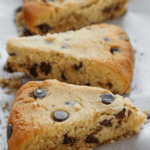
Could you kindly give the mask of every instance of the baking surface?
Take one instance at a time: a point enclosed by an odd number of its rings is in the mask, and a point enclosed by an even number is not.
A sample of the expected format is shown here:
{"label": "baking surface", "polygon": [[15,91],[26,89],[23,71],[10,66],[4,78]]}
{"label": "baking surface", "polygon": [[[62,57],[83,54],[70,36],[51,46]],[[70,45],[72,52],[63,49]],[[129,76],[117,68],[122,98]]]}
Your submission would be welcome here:
{"label": "baking surface", "polygon": [[[150,5],[150,1],[146,0],[140,1],[142,0],[132,0],[128,5],[128,9],[126,14],[122,18],[112,20],[106,22],[121,26],[127,33],[130,39],[130,41],[135,51],[135,63],[134,74],[133,79],[131,84],[132,90],[130,94],[131,95],[127,95],[131,100],[133,104],[142,110],[146,108],[150,110],[150,40],[150,11],[149,7]],[[6,44],[9,38],[18,36],[17,29],[14,22],[14,13],[15,9],[22,5],[22,0],[0,0],[0,51],[1,55],[0,60],[0,77],[10,77],[11,75],[3,70],[4,65],[8,56],[6,50]],[[95,148],[94,150],[100,150],[98,149],[105,150],[150,150],[150,120],[149,120],[143,127],[140,133],[129,138],[124,139],[116,142],[112,144],[108,144],[100,147]],[[6,128],[7,122],[7,117],[9,116],[9,112],[7,109],[3,110],[1,106],[5,105],[5,101],[6,99],[11,107],[14,98],[14,94],[8,95],[4,92],[9,89],[2,89],[0,86],[0,150],[8,149],[7,148]]]}

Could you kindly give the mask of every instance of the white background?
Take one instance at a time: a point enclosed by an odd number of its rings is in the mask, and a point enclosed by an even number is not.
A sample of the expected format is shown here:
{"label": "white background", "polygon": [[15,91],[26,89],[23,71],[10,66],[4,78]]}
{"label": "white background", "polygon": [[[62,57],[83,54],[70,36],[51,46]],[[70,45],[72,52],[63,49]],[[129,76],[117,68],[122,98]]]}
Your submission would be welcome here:
{"label": "white background", "polygon": [[[150,111],[150,0],[132,0],[128,5],[128,9],[126,14],[122,18],[112,20],[107,22],[121,26],[127,33],[129,36],[131,43],[133,47],[136,51],[135,56],[135,64],[133,80],[131,85],[133,89],[130,94],[129,97],[135,106],[143,110],[147,107]],[[17,30],[14,21],[14,12],[16,8],[22,5],[22,0],[0,0],[0,52],[2,56],[0,59],[0,77],[3,76],[8,77],[12,74],[7,73],[3,71],[3,67],[5,63],[8,56],[6,50],[5,51],[6,46],[6,42],[7,42],[9,38],[18,36]],[[100,149],[103,150],[150,150],[150,119],[144,126],[139,134],[131,137],[114,143],[101,146],[101,148],[97,147],[96,150]],[[2,111],[2,105],[4,105],[6,99],[9,103],[10,106],[14,99],[14,95],[8,95],[3,92],[8,90],[6,89],[2,90],[0,86],[0,117],[1,121],[0,130],[0,134],[3,134],[0,137],[0,150],[7,149],[6,128],[7,121],[7,117],[9,114],[8,110]]]}

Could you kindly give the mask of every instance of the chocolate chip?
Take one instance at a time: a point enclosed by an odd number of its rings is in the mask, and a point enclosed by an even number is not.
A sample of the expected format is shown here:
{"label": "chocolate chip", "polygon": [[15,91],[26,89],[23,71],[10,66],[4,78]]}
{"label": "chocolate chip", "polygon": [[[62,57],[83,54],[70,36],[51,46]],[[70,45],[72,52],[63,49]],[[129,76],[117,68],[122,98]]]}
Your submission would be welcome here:
{"label": "chocolate chip", "polygon": [[11,69],[11,64],[9,63],[6,64],[8,65],[4,67],[4,70],[11,73],[14,72],[12,68]]}
{"label": "chocolate chip", "polygon": [[20,7],[16,9],[16,13],[19,13],[22,9],[22,7]]}
{"label": "chocolate chip", "polygon": [[113,48],[109,51],[113,54],[115,53],[113,52],[117,52],[121,50],[118,48]]}
{"label": "chocolate chip", "polygon": [[9,53],[10,56],[16,56],[16,53]]}
{"label": "chocolate chip", "polygon": [[105,120],[107,119],[103,120],[103,121],[99,123],[102,125],[108,127],[112,127],[112,125],[111,120]]}
{"label": "chocolate chip", "polygon": [[23,27],[22,30],[23,37],[24,36],[31,36],[36,34],[31,33],[29,29],[27,27]]}
{"label": "chocolate chip", "polygon": [[9,124],[7,128],[7,135],[8,141],[10,139],[13,131],[13,127],[12,124]]}
{"label": "chocolate chip", "polygon": [[43,98],[47,95],[47,91],[44,89],[38,89],[34,91],[34,98]]}
{"label": "chocolate chip", "polygon": [[102,94],[100,98],[101,98],[102,103],[106,104],[107,105],[111,104],[114,100],[114,97],[110,94]]}
{"label": "chocolate chip", "polygon": [[88,83],[84,85],[90,86],[90,83]]}
{"label": "chocolate chip", "polygon": [[68,80],[67,79],[64,74],[63,72],[61,75],[61,76],[64,81]]}
{"label": "chocolate chip", "polygon": [[46,24],[42,24],[37,27],[45,34],[53,29],[48,25]]}
{"label": "chocolate chip", "polygon": [[110,89],[114,86],[110,83],[106,84],[108,85]]}
{"label": "chocolate chip", "polygon": [[119,128],[119,126],[115,126],[115,129]]}
{"label": "chocolate chip", "polygon": [[112,9],[112,7],[108,6],[110,7],[106,7],[103,9],[103,13],[110,13]]}
{"label": "chocolate chip", "polygon": [[52,67],[50,63],[49,62],[45,63],[47,62],[42,62],[39,67],[40,67],[41,72],[44,72],[46,76],[47,75],[51,72]]}
{"label": "chocolate chip", "polygon": [[150,115],[149,116],[148,114],[147,119],[150,119]]}
{"label": "chocolate chip", "polygon": [[69,116],[67,112],[63,111],[56,111],[53,115],[53,119],[58,122],[61,122],[66,120],[66,118],[67,120]]}
{"label": "chocolate chip", "polygon": [[121,127],[122,124],[122,121],[120,120],[119,119],[118,123]]}
{"label": "chocolate chip", "polygon": [[105,41],[110,41],[110,39],[108,38],[104,38]]}
{"label": "chocolate chip", "polygon": [[66,106],[67,105],[73,106],[78,103],[74,101],[69,101],[71,102],[65,102]]}
{"label": "chocolate chip", "polygon": [[89,134],[85,140],[86,143],[99,143],[99,140],[92,135],[94,134],[90,134],[90,136]]}
{"label": "chocolate chip", "polygon": [[75,63],[74,67],[77,72],[83,65],[83,63],[81,61],[79,65],[76,65]]}
{"label": "chocolate chip", "polygon": [[125,117],[125,113],[126,109],[124,107],[122,111],[121,111],[117,114],[115,114],[116,118],[121,119],[123,119]]}
{"label": "chocolate chip", "polygon": [[34,64],[30,69],[30,73],[32,76],[37,77],[38,76],[37,71],[38,64]]}
{"label": "chocolate chip", "polygon": [[128,118],[132,113],[132,111],[130,109],[128,112]]}
{"label": "chocolate chip", "polygon": [[77,140],[73,137],[68,137],[67,133],[66,135],[65,133],[64,138],[63,144],[70,144],[70,146],[73,146],[76,141]]}

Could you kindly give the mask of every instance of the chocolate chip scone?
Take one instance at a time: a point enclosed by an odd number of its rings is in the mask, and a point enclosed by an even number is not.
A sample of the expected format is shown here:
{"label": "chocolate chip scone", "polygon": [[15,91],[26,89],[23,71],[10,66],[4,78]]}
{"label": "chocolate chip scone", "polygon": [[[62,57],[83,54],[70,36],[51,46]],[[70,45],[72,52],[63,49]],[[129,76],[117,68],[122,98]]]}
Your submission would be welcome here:
{"label": "chocolate chip scone", "polygon": [[12,107],[8,121],[7,129],[7,133],[9,150],[78,150],[85,150],[90,149],[104,143],[112,142],[127,136],[138,133],[141,127],[147,120],[146,117],[148,117],[144,114],[132,104],[128,98],[123,99],[123,97],[118,95],[114,95],[107,90],[99,88],[94,87],[80,86],[63,83],[61,83],[55,80],[47,80],[43,82],[30,82],[23,86],[18,92]]}
{"label": "chocolate chip scone", "polygon": [[102,87],[110,90],[115,93],[124,93],[129,87],[130,83],[132,79],[134,63],[134,54],[128,38],[125,32],[119,27],[114,25],[101,24],[87,27],[77,31],[69,31],[65,33],[53,34],[49,34],[46,36],[37,36],[16,38],[12,38],[8,41],[7,45],[7,49],[9,56],[5,66],[5,70],[12,72],[23,72],[34,77],[38,79],[57,79],[57,80],[80,85],[89,85],[98,87]]}
{"label": "chocolate chip scone", "polygon": [[[69,30],[75,30],[90,24],[98,23],[101,21],[122,16],[126,11],[126,6],[129,0],[31,0],[24,0],[24,3],[22,11],[19,15],[22,14],[22,18],[21,16],[20,20],[21,22],[24,17],[24,21],[27,26],[31,32],[32,33],[37,34],[44,35],[47,33],[54,33],[63,32]],[[24,35],[24,30],[28,29],[23,27],[21,31],[22,31],[21,36],[25,35],[26,37],[26,31]],[[17,25],[19,21],[17,18]],[[18,14],[17,17],[18,19]]]}

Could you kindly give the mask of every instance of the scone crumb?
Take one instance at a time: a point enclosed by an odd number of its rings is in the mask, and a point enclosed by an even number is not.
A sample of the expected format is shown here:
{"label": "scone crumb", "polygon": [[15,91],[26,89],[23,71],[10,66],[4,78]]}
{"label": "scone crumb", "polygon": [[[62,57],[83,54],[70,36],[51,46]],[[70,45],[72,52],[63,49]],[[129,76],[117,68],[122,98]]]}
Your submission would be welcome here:
{"label": "scone crumb", "polygon": [[13,75],[12,79],[10,76],[8,79],[4,77],[1,77],[0,80],[0,85],[2,88],[6,88],[7,87],[11,88],[11,90],[5,92],[5,93],[10,94],[13,92],[17,92],[17,91],[22,85],[22,80],[23,76],[21,75],[22,76],[14,75]]}
{"label": "scone crumb", "polygon": [[3,111],[4,110],[7,109],[9,112],[11,109],[11,107],[9,107],[8,101],[5,101],[5,105],[2,106]]}
{"label": "scone crumb", "polygon": [[145,108],[143,112],[146,116],[147,114],[147,118],[150,119],[150,109],[149,111],[146,107],[146,110]]}
{"label": "scone crumb", "polygon": [[6,91],[5,93],[9,95],[10,94],[13,92],[10,90]]}
{"label": "scone crumb", "polygon": [[75,110],[79,111],[77,110],[81,109],[81,105],[77,103],[74,105]]}
{"label": "scone crumb", "polygon": [[1,57],[1,52],[0,54],[0,59]]}

